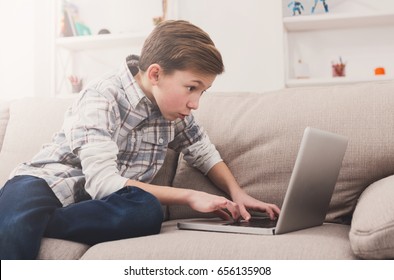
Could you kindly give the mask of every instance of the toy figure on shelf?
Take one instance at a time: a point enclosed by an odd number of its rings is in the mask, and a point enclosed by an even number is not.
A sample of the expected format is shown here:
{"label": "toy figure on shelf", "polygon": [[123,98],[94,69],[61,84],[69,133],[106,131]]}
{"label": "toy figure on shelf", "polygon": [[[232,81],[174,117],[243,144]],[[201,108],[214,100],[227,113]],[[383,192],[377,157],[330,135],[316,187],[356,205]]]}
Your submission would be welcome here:
{"label": "toy figure on shelf", "polygon": [[328,6],[326,2],[326,0],[314,0],[314,6],[312,8],[311,13],[313,14],[315,11],[315,9],[319,1],[322,2],[322,3],[324,7],[325,12],[328,13],[329,11]]}
{"label": "toy figure on shelf", "polygon": [[73,75],[70,75],[68,78],[69,81],[71,85],[71,89],[72,93],[78,93],[82,90],[83,84],[83,83],[82,79],[77,76]]}
{"label": "toy figure on shelf", "polygon": [[301,14],[301,9],[304,10],[304,8],[301,2],[297,1],[291,1],[288,5],[288,7],[292,9],[293,13],[293,16],[297,15],[296,14],[297,11],[300,16]]}

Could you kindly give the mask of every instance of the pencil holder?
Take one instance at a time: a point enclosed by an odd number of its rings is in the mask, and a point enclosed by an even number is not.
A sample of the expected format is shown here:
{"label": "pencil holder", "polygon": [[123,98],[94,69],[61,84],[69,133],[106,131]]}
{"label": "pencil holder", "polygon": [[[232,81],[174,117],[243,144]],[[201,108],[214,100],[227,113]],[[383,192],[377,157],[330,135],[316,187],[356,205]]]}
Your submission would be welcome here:
{"label": "pencil holder", "polygon": [[332,64],[332,76],[335,77],[345,77],[346,75],[346,64],[339,63],[337,64]]}

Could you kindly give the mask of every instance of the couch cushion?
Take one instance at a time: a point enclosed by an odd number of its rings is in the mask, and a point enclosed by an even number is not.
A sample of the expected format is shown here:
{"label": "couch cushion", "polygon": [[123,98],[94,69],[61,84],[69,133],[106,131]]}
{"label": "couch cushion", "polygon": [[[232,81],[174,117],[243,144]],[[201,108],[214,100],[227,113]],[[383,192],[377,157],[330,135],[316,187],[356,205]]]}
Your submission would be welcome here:
{"label": "couch cushion", "polygon": [[[368,185],[393,173],[394,159],[394,146],[391,141],[394,137],[394,119],[391,114],[394,103],[394,81],[338,86],[285,89],[280,91],[263,94],[251,93],[209,93],[201,99],[200,109],[195,112],[196,117],[205,128],[213,142],[243,188],[254,197],[281,206],[295,161],[304,128],[310,126],[348,136],[350,140],[327,216],[326,221],[349,222],[359,196]],[[213,193],[218,193],[215,187],[200,173],[195,171],[181,159],[173,182],[174,186],[206,190]],[[173,219],[203,216],[183,206],[170,207],[170,217]]]}
{"label": "couch cushion", "polygon": [[69,98],[27,98],[14,101],[10,104],[10,117],[0,156],[0,185],[3,186],[10,173],[19,163],[30,160],[39,150],[43,144],[49,142],[55,132],[59,130],[63,121],[64,114],[67,108],[71,104],[73,99]]}
{"label": "couch cushion", "polygon": [[348,236],[349,226],[345,225],[330,224],[282,235],[272,236],[237,234],[180,230],[176,229],[176,221],[170,221],[164,223],[160,234],[138,238],[128,239],[98,244],[92,247],[83,255],[82,259],[154,259],[179,259],[186,260],[197,259],[201,260],[220,259],[326,259],[355,259],[349,244]]}
{"label": "couch cushion", "polygon": [[390,176],[372,184],[364,191],[360,198],[354,213],[349,236],[350,236],[351,247],[357,256],[362,258],[371,259],[381,259],[385,258],[394,259],[394,176]]}
{"label": "couch cushion", "polygon": [[90,246],[88,245],[70,241],[57,239],[47,238],[43,238],[38,257],[38,259],[45,260],[76,260],[81,258],[81,257],[87,250]]}

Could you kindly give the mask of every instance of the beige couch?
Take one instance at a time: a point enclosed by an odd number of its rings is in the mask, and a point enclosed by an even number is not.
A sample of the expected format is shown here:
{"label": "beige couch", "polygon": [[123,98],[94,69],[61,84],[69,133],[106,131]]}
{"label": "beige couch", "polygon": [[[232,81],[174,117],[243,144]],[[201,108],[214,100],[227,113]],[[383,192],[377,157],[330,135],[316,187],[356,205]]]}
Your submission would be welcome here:
{"label": "beige couch", "polygon": [[[207,216],[195,212],[184,206],[171,206],[166,208],[166,220],[159,235],[103,243],[90,247],[86,245],[62,240],[44,238],[39,257],[43,259],[321,259],[394,258],[394,154],[394,81],[341,86],[288,89],[266,93],[207,93],[201,100],[200,108],[195,114],[208,133],[239,182],[250,194],[265,201],[281,205],[287,186],[303,131],[306,125],[346,135],[350,140],[343,164],[326,219],[329,224],[278,236],[265,236],[215,233],[177,230],[176,224],[179,219]],[[71,104],[72,99],[29,99],[1,102],[0,110],[0,184],[3,185],[11,169],[19,162],[30,159],[61,125],[64,110]],[[155,183],[203,190],[214,193],[220,193],[202,174],[188,166],[177,153],[169,152],[165,166],[155,179]]]}

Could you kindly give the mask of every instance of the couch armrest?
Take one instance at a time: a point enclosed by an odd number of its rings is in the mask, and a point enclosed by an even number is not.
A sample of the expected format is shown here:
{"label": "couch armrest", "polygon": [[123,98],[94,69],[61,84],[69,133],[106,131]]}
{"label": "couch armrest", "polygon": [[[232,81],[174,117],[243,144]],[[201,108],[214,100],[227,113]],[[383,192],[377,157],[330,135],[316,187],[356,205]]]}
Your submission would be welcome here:
{"label": "couch armrest", "polygon": [[394,176],[389,176],[372,184],[364,191],[360,197],[354,212],[349,235],[352,250],[358,257],[368,259],[377,259],[394,258]]}
{"label": "couch armrest", "polygon": [[0,150],[1,152],[4,137],[5,135],[6,130],[9,117],[9,107],[10,101],[0,101]]}

